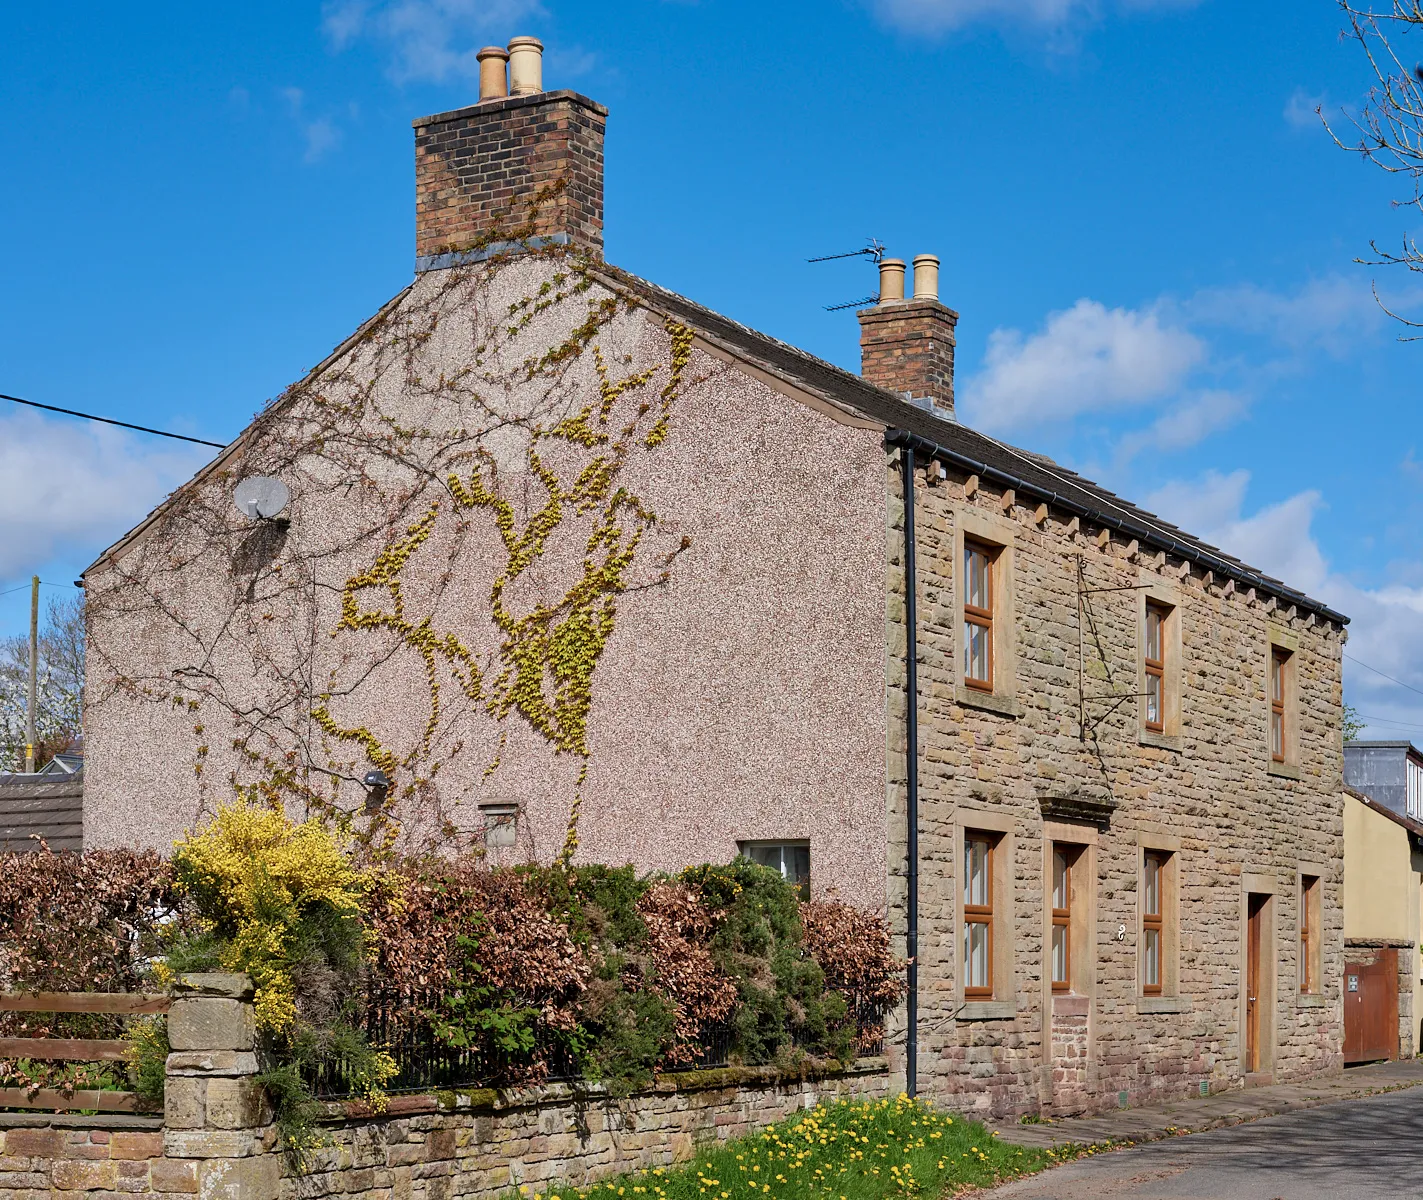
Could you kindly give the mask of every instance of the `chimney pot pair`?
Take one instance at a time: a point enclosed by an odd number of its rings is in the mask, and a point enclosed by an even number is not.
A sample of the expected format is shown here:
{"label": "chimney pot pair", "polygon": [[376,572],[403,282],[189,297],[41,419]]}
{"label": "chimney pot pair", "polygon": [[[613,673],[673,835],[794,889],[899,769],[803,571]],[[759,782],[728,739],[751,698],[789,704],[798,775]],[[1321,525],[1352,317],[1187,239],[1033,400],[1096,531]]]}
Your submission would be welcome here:
{"label": "chimney pot pair", "polygon": [[537,94],[543,91],[542,74],[542,60],[543,44],[536,37],[522,36],[511,40],[507,49],[496,46],[485,47],[477,53],[480,81],[480,101],[504,98],[510,95],[516,96]]}
{"label": "chimney pot pair", "polygon": [[[930,254],[921,254],[914,258],[913,299],[939,300],[939,258]],[[904,300],[906,264],[900,259],[882,259],[880,263],[880,277],[879,304]]]}

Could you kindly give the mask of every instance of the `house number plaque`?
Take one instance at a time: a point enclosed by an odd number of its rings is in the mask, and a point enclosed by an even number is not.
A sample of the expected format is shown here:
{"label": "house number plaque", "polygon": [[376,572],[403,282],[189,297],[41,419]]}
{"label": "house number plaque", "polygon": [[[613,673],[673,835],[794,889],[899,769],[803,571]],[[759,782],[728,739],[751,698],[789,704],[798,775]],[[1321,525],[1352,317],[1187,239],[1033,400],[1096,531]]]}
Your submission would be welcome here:
{"label": "house number plaque", "polygon": [[1352,993],[1359,991],[1359,976],[1356,974],[1351,974],[1347,976],[1347,990]]}

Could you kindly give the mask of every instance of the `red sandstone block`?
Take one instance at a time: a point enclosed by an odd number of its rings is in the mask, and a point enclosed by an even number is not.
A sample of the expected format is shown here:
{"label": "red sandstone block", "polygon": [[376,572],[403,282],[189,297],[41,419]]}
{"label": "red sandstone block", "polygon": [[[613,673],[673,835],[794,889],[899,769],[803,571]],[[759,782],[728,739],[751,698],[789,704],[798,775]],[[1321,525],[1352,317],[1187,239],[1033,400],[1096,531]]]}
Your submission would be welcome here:
{"label": "red sandstone block", "polygon": [[64,1143],[63,1135],[58,1130],[48,1129],[30,1129],[22,1128],[9,1130],[6,1135],[5,1148],[7,1156],[15,1157],[24,1156],[56,1158],[62,1154]]}
{"label": "red sandstone block", "polygon": [[115,1132],[112,1137],[111,1148],[112,1156],[117,1159],[135,1160],[161,1157],[164,1152],[164,1142],[162,1133],[136,1132]]}
{"label": "red sandstone block", "polygon": [[110,1135],[109,1131],[103,1130],[95,1130],[90,1132],[89,1139],[93,1144],[107,1145],[110,1141]]}

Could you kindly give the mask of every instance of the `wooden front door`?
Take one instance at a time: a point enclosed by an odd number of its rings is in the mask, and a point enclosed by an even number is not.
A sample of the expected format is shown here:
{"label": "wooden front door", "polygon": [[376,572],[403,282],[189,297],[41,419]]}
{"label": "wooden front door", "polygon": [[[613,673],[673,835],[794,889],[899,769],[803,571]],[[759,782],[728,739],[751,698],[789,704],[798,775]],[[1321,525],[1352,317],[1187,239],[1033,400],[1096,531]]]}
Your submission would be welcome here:
{"label": "wooden front door", "polygon": [[1344,1059],[1347,1064],[1397,1058],[1398,1051],[1398,985],[1397,952],[1394,948],[1379,948],[1372,951],[1351,950],[1346,961],[1344,999],[1345,1030]]}
{"label": "wooden front door", "polygon": [[1245,1054],[1246,1071],[1256,1073],[1260,1068],[1260,1007],[1262,976],[1262,954],[1264,911],[1267,896],[1252,893],[1248,899],[1248,917],[1246,977]]}

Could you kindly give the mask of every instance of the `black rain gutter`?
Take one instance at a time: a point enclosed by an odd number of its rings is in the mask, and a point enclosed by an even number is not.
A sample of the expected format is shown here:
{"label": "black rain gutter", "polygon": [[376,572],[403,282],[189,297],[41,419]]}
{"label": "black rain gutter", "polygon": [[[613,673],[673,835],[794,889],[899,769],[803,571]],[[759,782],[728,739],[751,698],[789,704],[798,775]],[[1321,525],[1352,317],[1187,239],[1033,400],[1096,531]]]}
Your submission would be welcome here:
{"label": "black rain gutter", "polygon": [[918,706],[917,671],[917,602],[914,474],[915,470],[915,451],[913,443],[903,445],[901,457],[904,506],[904,552],[906,644],[906,824],[907,830],[906,865],[907,913],[906,944],[907,974],[906,1019],[906,1094],[912,1098],[917,1095],[918,925],[919,851],[918,836]]}
{"label": "black rain gutter", "polygon": [[[1117,531],[1137,540],[1207,567],[1212,571],[1277,597],[1342,626],[1349,623],[1350,618],[1296,590],[1284,586],[1238,563],[1232,563],[1197,546],[1180,541],[1152,527],[1087,505],[1071,497],[1043,488],[1009,472],[982,462],[903,429],[891,428],[885,434],[885,445],[920,453],[932,459],[945,461],[987,480],[1004,485],[1019,493],[1068,511],[1097,525]],[[905,557],[912,564],[912,552]]]}

